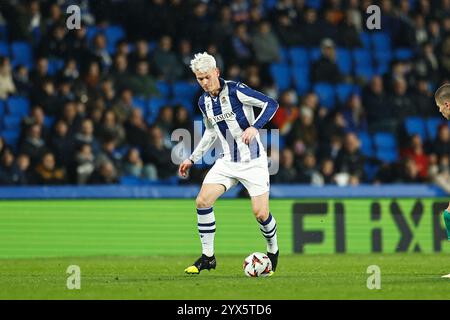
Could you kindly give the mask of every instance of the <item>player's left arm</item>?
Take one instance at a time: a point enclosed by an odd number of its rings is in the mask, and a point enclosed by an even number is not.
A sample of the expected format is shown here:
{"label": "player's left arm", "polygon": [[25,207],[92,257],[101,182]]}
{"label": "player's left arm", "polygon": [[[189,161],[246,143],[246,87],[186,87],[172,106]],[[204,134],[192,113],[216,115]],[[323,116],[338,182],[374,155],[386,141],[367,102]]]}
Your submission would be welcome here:
{"label": "player's left arm", "polygon": [[246,84],[238,83],[236,89],[236,93],[237,97],[242,103],[246,107],[258,107],[262,109],[259,115],[251,125],[250,127],[245,130],[242,136],[243,143],[249,144],[252,139],[258,134],[258,130],[271,120],[275,114],[279,106],[277,102],[273,99],[269,97],[258,91],[252,89],[245,85]]}

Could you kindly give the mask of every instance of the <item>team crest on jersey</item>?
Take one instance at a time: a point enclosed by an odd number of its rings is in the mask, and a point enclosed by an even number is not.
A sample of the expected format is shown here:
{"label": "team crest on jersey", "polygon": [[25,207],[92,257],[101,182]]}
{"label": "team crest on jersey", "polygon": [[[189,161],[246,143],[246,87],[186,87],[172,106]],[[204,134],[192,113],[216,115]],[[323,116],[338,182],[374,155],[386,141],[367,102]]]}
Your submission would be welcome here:
{"label": "team crest on jersey", "polygon": [[226,97],[224,96],[222,96],[221,101],[222,104],[226,103]]}

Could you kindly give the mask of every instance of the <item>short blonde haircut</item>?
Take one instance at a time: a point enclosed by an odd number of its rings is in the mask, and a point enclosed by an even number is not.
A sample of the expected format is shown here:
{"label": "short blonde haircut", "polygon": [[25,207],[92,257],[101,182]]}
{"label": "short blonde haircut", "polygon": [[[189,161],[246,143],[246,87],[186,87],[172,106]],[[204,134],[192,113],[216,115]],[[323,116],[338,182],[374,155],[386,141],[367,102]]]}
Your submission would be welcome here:
{"label": "short blonde haircut", "polygon": [[192,59],[190,63],[190,67],[193,72],[200,72],[204,73],[216,68],[216,61],[214,57],[206,52],[202,52],[204,53],[199,53],[195,54],[193,59]]}

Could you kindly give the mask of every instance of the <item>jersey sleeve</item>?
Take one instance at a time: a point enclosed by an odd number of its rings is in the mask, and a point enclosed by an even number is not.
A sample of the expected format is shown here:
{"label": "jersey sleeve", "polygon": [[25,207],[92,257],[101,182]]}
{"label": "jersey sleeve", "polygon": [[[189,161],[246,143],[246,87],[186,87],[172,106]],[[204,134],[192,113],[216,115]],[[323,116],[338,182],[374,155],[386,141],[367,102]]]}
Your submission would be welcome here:
{"label": "jersey sleeve", "polygon": [[217,134],[214,128],[210,122],[208,120],[203,112],[202,108],[199,108],[202,110],[203,116],[203,120],[205,127],[205,131],[200,141],[189,158],[194,163],[201,159],[203,155],[213,144],[217,138]]}
{"label": "jersey sleeve", "polygon": [[275,114],[278,108],[278,103],[273,99],[269,97],[258,91],[254,90],[243,84],[239,82],[236,86],[236,93],[237,97],[240,101],[245,107],[252,107],[254,106],[262,109],[261,112],[252,125],[254,127],[258,129],[262,128],[265,124],[269,122]]}

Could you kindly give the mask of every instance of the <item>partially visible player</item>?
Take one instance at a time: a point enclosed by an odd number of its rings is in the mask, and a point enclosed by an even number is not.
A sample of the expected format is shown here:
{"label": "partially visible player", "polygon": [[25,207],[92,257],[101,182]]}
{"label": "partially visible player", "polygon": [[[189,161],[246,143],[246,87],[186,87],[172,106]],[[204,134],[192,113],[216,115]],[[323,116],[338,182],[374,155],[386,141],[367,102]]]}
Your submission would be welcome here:
{"label": "partially visible player", "polygon": [[[435,101],[442,115],[448,120],[450,120],[450,83],[446,83],[437,89],[435,93]],[[443,214],[445,224],[447,233],[448,240],[450,240],[450,201],[449,205]]]}
{"label": "partially visible player", "polygon": [[[260,229],[267,242],[267,254],[272,263],[272,273],[276,270],[278,258],[277,229],[276,221],[269,210],[269,176],[267,155],[260,140],[258,129],[262,128],[274,115],[279,104],[271,98],[239,82],[227,81],[221,78],[214,57],[206,53],[197,53],[191,63],[191,68],[199,84],[205,92],[199,99],[198,104],[203,116],[206,130],[202,138],[190,157],[180,164],[179,169],[180,176],[186,176],[188,170],[195,162],[201,159],[203,155],[212,145],[217,138],[221,141],[223,153],[210,170],[206,176],[196,200],[197,210],[198,229],[202,246],[202,256],[184,271],[189,274],[198,274],[202,270],[216,269],[216,260],[214,254],[214,239],[216,228],[213,206],[215,202],[221,195],[240,181],[248,191],[251,199],[253,212],[259,224]],[[258,107],[262,110],[255,120],[252,107]]]}

